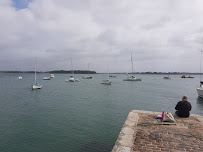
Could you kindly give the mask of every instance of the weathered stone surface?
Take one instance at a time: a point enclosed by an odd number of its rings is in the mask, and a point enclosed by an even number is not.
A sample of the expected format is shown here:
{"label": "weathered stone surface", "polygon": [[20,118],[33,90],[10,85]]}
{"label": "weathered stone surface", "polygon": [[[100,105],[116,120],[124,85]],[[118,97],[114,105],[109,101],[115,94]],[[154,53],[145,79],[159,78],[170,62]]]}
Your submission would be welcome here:
{"label": "weathered stone surface", "polygon": [[128,119],[126,120],[124,125],[132,127],[136,125],[136,121],[131,121],[131,119]]}
{"label": "weathered stone surface", "polygon": [[130,127],[126,126],[127,127],[123,127],[121,131],[123,133],[129,135],[134,135],[135,131],[135,130]]}
{"label": "weathered stone surface", "polygon": [[122,136],[122,138],[119,142],[119,144],[125,147],[133,147],[134,145],[134,139],[133,135],[126,135]]}
{"label": "weathered stone surface", "polygon": [[113,152],[135,152],[140,151],[138,152],[152,151],[156,152],[157,151],[169,151],[174,152],[185,151],[198,152],[203,151],[203,116],[193,114],[188,118],[181,118],[174,116],[176,121],[176,125],[157,125],[158,121],[159,120],[155,119],[157,115],[161,115],[163,112],[155,112],[136,110],[132,110],[129,114],[122,128],[118,138],[112,151]]}
{"label": "weathered stone surface", "polygon": [[131,148],[122,146],[118,146],[116,147],[111,151],[114,152],[131,152]]}

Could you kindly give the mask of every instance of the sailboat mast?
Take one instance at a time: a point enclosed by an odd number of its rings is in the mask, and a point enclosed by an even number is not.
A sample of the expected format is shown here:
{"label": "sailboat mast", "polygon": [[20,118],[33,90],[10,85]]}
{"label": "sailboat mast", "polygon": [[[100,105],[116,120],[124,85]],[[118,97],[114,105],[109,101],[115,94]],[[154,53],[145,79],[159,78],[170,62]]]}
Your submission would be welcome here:
{"label": "sailboat mast", "polygon": [[203,51],[201,49],[201,54],[200,67],[200,80],[201,82],[202,75],[201,74],[202,72],[201,71],[202,59],[202,53]]}
{"label": "sailboat mast", "polygon": [[74,74],[72,61],[72,57],[71,59],[71,69],[73,74]]}
{"label": "sailboat mast", "polygon": [[37,62],[35,57],[35,84],[36,82],[36,63],[37,65],[36,61]]}
{"label": "sailboat mast", "polygon": [[109,81],[109,76],[108,67],[108,63],[107,65],[107,78]]}
{"label": "sailboat mast", "polygon": [[88,76],[89,74],[89,62],[88,64]]}
{"label": "sailboat mast", "polygon": [[132,74],[133,72],[133,64],[132,55],[132,51],[131,53],[131,58],[132,70]]}

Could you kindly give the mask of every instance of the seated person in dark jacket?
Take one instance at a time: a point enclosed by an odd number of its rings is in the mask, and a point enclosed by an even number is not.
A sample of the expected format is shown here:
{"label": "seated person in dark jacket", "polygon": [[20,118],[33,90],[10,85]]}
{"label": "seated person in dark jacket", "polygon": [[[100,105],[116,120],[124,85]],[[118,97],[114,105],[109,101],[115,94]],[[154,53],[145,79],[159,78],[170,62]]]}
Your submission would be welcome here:
{"label": "seated person in dark jacket", "polygon": [[175,109],[178,111],[174,112],[180,117],[184,117],[185,118],[189,117],[192,106],[191,106],[190,102],[187,101],[187,96],[183,96],[182,99],[182,101],[179,101],[176,106]]}

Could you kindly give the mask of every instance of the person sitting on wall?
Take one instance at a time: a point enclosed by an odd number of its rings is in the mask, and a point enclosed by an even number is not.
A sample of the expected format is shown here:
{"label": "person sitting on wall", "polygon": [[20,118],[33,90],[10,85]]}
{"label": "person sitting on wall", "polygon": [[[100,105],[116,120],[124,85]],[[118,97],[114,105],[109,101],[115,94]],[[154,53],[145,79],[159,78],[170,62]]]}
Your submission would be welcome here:
{"label": "person sitting on wall", "polygon": [[175,109],[176,110],[178,111],[174,112],[180,117],[184,117],[185,118],[189,117],[191,109],[192,109],[192,107],[190,103],[191,102],[186,101],[188,100],[187,96],[183,96],[182,99],[182,101],[179,101],[176,106]]}

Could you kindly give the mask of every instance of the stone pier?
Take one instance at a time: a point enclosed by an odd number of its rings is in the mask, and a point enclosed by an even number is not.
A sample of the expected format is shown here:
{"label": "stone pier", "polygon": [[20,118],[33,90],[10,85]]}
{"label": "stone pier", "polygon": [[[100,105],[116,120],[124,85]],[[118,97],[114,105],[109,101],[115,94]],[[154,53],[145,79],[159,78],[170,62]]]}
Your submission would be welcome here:
{"label": "stone pier", "polygon": [[177,152],[187,151],[190,152],[203,152],[203,116],[191,114],[189,118],[182,118],[174,116],[176,123],[159,123],[158,119],[156,119],[157,115],[161,115],[161,112],[152,112],[148,111],[132,110],[129,114],[121,130],[117,140],[113,148],[112,152],[145,152],[149,151],[154,152],[160,151]]}

